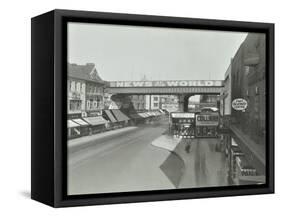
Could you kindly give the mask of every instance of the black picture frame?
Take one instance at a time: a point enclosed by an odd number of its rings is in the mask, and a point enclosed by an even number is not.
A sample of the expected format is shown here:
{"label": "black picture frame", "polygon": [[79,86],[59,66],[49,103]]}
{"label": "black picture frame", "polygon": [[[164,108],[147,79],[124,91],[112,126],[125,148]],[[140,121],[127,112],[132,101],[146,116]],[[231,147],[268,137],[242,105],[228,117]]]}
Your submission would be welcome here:
{"label": "black picture frame", "polygon": [[[31,56],[32,102],[31,109],[32,119],[31,170],[32,174],[31,181],[31,198],[54,207],[62,207],[86,205],[139,202],[197,198],[232,196],[274,193],[274,23],[263,23],[216,20],[140,15],[95,12],[63,10],[54,10],[33,18],[31,24]],[[67,84],[66,59],[67,54],[66,25],[68,21],[79,22],[144,26],[199,29],[266,33],[266,39],[266,82],[266,101],[267,128],[266,165],[266,184],[260,185],[216,187],[189,189],[161,190],[137,192],[115,193],[84,195],[75,195],[67,196],[66,191],[66,147],[67,137],[66,130],[67,110],[65,100],[67,96],[66,88]]]}

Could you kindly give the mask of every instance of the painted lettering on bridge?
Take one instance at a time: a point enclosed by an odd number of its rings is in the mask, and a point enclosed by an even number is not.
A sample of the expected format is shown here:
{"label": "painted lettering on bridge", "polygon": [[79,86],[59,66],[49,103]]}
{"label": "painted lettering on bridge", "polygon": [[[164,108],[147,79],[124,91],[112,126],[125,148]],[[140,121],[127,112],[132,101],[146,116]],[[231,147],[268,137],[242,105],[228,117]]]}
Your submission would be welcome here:
{"label": "painted lettering on bridge", "polygon": [[223,81],[221,80],[172,80],[168,81],[115,81],[109,82],[109,87],[219,87],[223,86]]}

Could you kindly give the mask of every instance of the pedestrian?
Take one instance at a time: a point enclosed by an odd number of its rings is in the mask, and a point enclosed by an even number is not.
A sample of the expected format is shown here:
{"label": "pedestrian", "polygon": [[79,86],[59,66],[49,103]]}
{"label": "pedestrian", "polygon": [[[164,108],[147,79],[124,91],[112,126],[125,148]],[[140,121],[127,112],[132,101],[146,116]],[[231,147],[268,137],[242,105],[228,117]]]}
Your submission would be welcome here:
{"label": "pedestrian", "polygon": [[185,148],[186,152],[189,153],[190,153],[190,147],[191,149],[190,141],[187,140],[187,144]]}

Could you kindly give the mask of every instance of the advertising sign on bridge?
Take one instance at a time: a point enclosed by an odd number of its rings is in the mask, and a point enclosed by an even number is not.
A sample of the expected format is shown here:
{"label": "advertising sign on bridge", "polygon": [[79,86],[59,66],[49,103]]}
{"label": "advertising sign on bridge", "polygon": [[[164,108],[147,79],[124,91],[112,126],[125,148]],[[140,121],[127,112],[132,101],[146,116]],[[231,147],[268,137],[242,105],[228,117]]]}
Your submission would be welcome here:
{"label": "advertising sign on bridge", "polygon": [[219,87],[223,86],[223,81],[219,80],[172,80],[168,81],[115,81],[109,82],[109,87]]}

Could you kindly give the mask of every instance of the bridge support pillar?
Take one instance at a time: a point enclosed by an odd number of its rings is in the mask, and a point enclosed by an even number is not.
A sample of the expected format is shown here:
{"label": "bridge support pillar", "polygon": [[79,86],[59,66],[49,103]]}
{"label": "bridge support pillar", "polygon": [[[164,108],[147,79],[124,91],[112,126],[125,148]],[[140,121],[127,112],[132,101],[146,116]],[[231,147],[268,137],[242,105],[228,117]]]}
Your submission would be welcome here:
{"label": "bridge support pillar", "polygon": [[193,94],[191,95],[192,94],[189,94],[185,95],[179,95],[179,111],[182,112],[188,112],[188,108],[189,100],[190,97],[194,95]]}
{"label": "bridge support pillar", "polygon": [[184,102],[185,100],[185,95],[179,95],[179,112],[184,112],[185,108],[184,110],[185,105],[184,107],[185,104]]}

